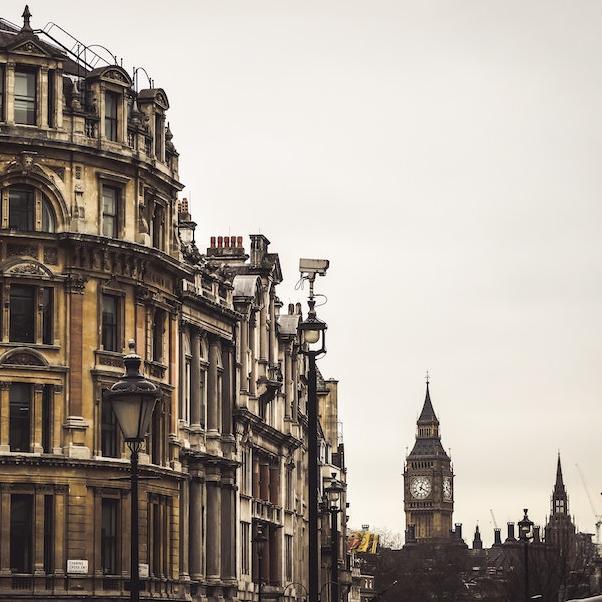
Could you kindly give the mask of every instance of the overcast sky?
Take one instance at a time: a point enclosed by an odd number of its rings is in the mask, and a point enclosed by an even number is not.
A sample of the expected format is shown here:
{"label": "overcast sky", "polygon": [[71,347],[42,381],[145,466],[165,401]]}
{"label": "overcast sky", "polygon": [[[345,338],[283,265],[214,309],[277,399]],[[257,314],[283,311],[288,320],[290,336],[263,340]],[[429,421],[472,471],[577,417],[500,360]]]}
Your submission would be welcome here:
{"label": "overcast sky", "polygon": [[[302,294],[294,291],[299,256],[329,257],[332,269],[316,286],[329,297],[320,314],[328,321],[329,354],[319,363],[325,376],[338,378],[349,476],[351,525],[367,524],[404,531],[402,475],[405,448],[413,445],[416,419],[424,398],[424,372],[430,370],[433,405],[440,418],[444,446],[451,449],[456,477],[454,521],[462,522],[468,538],[478,520],[487,545],[492,540],[491,507],[499,523],[519,519],[525,506],[536,523],[544,523],[554,480],[557,449],[561,450],[572,511],[581,530],[593,531],[594,518],[574,464],[580,464],[598,508],[602,512],[600,413],[602,330],[601,308],[602,128],[602,1],[317,0],[105,1],[91,13],[69,1],[30,2],[34,28],[54,20],[84,42],[107,45],[128,67],[143,65],[169,97],[171,126],[202,249],[210,235],[264,233],[280,255],[286,282],[280,293],[285,304]],[[2,16],[19,23],[24,2],[3,0]]]}

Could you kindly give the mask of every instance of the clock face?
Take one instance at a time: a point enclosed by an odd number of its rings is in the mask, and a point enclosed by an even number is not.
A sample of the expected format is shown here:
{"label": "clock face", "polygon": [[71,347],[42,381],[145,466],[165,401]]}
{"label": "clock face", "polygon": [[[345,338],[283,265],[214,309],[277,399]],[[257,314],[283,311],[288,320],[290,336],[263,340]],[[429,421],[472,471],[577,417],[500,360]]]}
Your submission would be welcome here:
{"label": "clock face", "polygon": [[410,492],[413,497],[417,499],[423,499],[429,496],[431,492],[431,478],[424,476],[416,476],[418,477],[413,477],[410,483]]}
{"label": "clock face", "polygon": [[443,496],[445,500],[450,501],[452,498],[452,483],[451,478],[447,477],[445,477],[443,481]]}

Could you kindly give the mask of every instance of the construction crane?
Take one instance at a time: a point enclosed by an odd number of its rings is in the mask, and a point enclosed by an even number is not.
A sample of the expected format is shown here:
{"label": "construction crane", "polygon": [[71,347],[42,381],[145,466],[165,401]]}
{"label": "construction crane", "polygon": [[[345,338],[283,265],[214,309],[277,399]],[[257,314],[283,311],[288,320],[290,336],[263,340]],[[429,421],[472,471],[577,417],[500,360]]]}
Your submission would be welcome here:
{"label": "construction crane", "polygon": [[596,551],[598,556],[600,556],[600,549],[601,545],[600,538],[600,534],[602,523],[602,515],[598,514],[595,507],[586,482],[583,474],[578,464],[576,466],[578,472],[584,488],[591,508],[596,520],[595,527],[596,525]]}
{"label": "construction crane", "polygon": [[498,529],[498,525],[496,520],[492,509],[489,509],[490,514],[492,518],[493,524],[495,529]]}

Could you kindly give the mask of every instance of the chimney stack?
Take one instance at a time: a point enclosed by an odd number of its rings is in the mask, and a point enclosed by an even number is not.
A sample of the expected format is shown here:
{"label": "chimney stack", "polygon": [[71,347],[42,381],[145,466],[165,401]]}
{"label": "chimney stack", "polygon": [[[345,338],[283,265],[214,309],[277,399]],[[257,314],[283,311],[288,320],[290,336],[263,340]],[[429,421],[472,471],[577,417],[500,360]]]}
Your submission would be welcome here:
{"label": "chimney stack", "polygon": [[502,545],[501,538],[501,529],[496,527],[495,529],[494,527],[494,541],[493,545],[495,546],[498,545]]}

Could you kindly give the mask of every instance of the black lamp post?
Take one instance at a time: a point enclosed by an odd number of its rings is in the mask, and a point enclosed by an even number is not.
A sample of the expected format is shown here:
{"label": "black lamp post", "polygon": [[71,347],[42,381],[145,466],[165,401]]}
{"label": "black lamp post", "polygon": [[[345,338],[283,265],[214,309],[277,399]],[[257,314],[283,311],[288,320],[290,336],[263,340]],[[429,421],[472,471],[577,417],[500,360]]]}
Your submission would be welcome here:
{"label": "black lamp post", "polygon": [[157,385],[145,378],[140,372],[141,358],[135,352],[135,341],[129,341],[129,352],[123,359],[126,371],[122,379],[115,383],[105,395],[106,399],[110,401],[124,438],[131,451],[131,563],[129,588],[131,601],[139,602],[141,585],[139,575],[138,504],[138,466],[139,452],[147,435],[154,407],[161,394],[160,390]]}
{"label": "black lamp post", "polygon": [[339,499],[341,494],[345,488],[344,484],[336,479],[336,473],[332,473],[332,479],[329,487],[325,488],[331,520],[331,598],[330,602],[339,602],[339,574],[338,569],[339,551],[338,514],[340,512],[339,505]]}
{"label": "black lamp post", "polygon": [[523,542],[525,571],[524,582],[525,594],[524,598],[527,602],[531,599],[530,594],[529,571],[529,542],[533,537],[533,527],[534,523],[528,518],[528,509],[524,508],[524,516],[522,520],[518,522],[519,532],[519,541]]}
{"label": "black lamp post", "polygon": [[319,476],[318,453],[318,422],[316,358],[326,353],[325,340],[326,323],[317,318],[315,307],[315,299],[313,289],[313,278],[310,277],[310,295],[308,301],[309,311],[306,319],[299,324],[298,328],[301,341],[301,349],[308,359],[308,400],[307,404],[308,432],[309,532],[309,548],[308,552],[309,576],[309,602],[318,602],[319,596],[319,552],[318,529],[319,509],[318,504]]}
{"label": "black lamp post", "polygon": [[265,525],[261,523],[257,523],[255,536],[253,540],[255,544],[258,561],[258,602],[262,602],[263,563],[263,557],[265,545],[267,541],[267,536],[265,532]]}

